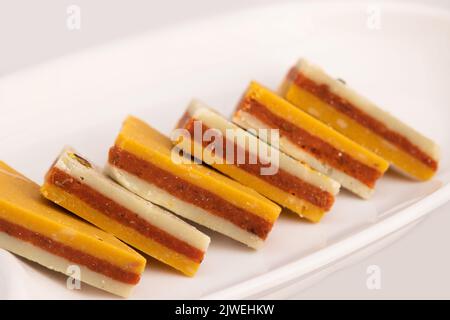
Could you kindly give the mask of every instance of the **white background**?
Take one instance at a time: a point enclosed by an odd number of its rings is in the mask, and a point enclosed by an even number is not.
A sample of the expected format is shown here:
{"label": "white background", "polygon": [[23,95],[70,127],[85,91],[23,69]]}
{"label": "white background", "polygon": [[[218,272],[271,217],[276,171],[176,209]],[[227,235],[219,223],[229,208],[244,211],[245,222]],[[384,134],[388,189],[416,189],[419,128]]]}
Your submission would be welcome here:
{"label": "white background", "polygon": [[[243,9],[254,6],[261,6],[281,1],[267,0],[232,0],[220,1],[202,0],[180,1],[169,0],[161,1],[136,0],[132,1],[94,1],[72,0],[10,1],[0,0],[0,76],[11,73],[35,64],[78,51],[91,46],[158,28],[162,28],[184,21]],[[308,288],[292,288],[292,298],[450,298],[450,261],[448,246],[450,242],[450,215],[450,203],[438,210],[399,241],[366,259],[336,272],[327,278]],[[81,9],[82,19],[80,31],[69,31],[66,26],[66,8],[71,4],[78,5]],[[368,290],[366,286],[366,268],[371,265],[378,265],[381,269],[381,290]],[[450,0],[425,1],[430,4],[447,7],[450,11]]]}

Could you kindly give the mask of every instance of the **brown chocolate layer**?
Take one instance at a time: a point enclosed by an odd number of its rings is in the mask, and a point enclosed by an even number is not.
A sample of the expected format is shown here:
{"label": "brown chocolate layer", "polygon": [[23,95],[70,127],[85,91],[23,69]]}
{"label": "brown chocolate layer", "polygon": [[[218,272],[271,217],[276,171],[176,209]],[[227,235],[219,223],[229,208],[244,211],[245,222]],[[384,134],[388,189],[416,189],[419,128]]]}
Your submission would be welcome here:
{"label": "brown chocolate layer", "polygon": [[177,238],[150,223],[133,212],[100,193],[86,184],[84,184],[65,172],[53,166],[47,175],[46,180],[47,182],[60,188],[66,192],[75,196],[97,211],[127,227],[132,228],[144,236],[153,240],[168,248],[181,254],[198,263],[201,263],[204,257],[204,252]]}
{"label": "brown chocolate layer", "polygon": [[369,187],[373,188],[377,180],[381,177],[382,173],[374,168],[368,166],[336,148],[318,137],[311,134],[305,130],[280,117],[273,113],[266,106],[251,98],[245,98],[241,102],[237,109],[247,112],[266,124],[271,128],[279,129],[281,136],[284,136],[301,148],[329,165],[360,181]]}
{"label": "brown chocolate layer", "polygon": [[[292,175],[286,171],[280,168],[276,174],[272,175],[261,175],[261,169],[266,166],[271,166],[261,163],[258,156],[252,157],[248,151],[249,150],[244,150],[234,142],[228,140],[222,136],[222,145],[227,148],[230,146],[234,146],[234,156],[235,158],[233,162],[236,166],[250,174],[256,176],[262,180],[294,196],[302,199],[326,211],[328,211],[332,206],[334,202],[334,196],[328,192],[306,182]],[[191,137],[195,137],[194,132],[194,123],[195,119],[191,119],[190,121],[186,122],[184,128],[190,132]],[[245,164],[240,164],[237,158],[237,154],[245,154]],[[222,150],[213,150],[223,158],[225,163],[227,153]],[[203,147],[205,148],[211,143],[205,140],[196,142],[202,143]],[[202,125],[202,131],[204,132],[210,128],[203,124]],[[253,158],[257,159],[256,163],[252,164],[248,160]]]}
{"label": "brown chocolate layer", "polygon": [[381,122],[358,108],[346,100],[333,93],[327,85],[323,84],[318,84],[301,73],[295,67],[290,70],[287,78],[298,86],[316,96],[329,105],[380,136],[418,160],[433,170],[436,171],[438,167],[437,161],[432,158],[423,151],[404,136],[390,129]]}
{"label": "brown chocolate layer", "polygon": [[273,225],[273,224],[263,218],[236,206],[204,188],[199,187],[186,181],[175,175],[147,161],[142,159],[131,153],[115,146],[110,149],[109,156],[109,163],[116,167],[134,175],[167,192],[177,198],[201,208],[210,213],[220,217],[249,232],[256,235],[265,240]]}
{"label": "brown chocolate layer", "polygon": [[84,266],[97,273],[102,274],[110,278],[124,283],[133,285],[138,283],[140,279],[140,275],[124,270],[119,267],[114,265],[107,261],[103,260],[91,255],[54,240],[50,238],[3,219],[0,219],[0,232],[3,232],[13,237],[32,244],[33,245],[76,264]]}

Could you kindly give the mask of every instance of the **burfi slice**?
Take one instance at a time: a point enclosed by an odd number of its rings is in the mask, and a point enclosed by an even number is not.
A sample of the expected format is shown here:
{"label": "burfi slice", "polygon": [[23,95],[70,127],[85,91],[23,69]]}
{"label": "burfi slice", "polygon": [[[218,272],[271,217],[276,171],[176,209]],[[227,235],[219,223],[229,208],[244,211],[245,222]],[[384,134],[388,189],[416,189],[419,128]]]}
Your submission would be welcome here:
{"label": "burfi slice", "polygon": [[[273,92],[256,82],[252,82],[245,93],[233,116],[233,122],[246,129],[252,129],[257,135],[260,129],[278,129],[280,134],[279,149],[296,159],[306,163],[317,170],[337,181],[344,187],[363,198],[368,199],[373,194],[377,180],[383,176],[384,172],[388,169],[389,163],[380,157],[334,130],[290,103]],[[266,134],[259,137],[265,140]]]}
{"label": "burfi slice", "polygon": [[128,244],[153,257],[171,266],[189,276],[194,276],[203,259],[210,241],[209,237],[167,211],[145,200],[117,184],[84,158],[70,148],[66,148],[58,158],[47,174],[41,192],[47,198],[100,228],[114,235]]}
{"label": "burfi slice", "polygon": [[342,81],[332,78],[321,69],[305,60],[301,59],[289,72],[280,89],[280,94],[297,107],[305,111],[361,145],[377,154],[392,164],[394,168],[413,178],[420,180],[427,180],[433,177],[438,168],[440,153],[438,145],[412,128],[397,119],[354,91]]}
{"label": "burfi slice", "polygon": [[38,263],[50,269],[72,276],[78,276],[73,272],[79,271],[80,280],[93,286],[120,296],[126,297],[130,294],[131,290],[139,281],[146,264],[146,259],[111,235],[91,225],[74,218],[67,212],[41,197],[38,185],[34,183],[4,163],[0,161],[0,247],[25,258]]}
{"label": "burfi slice", "polygon": [[170,210],[179,215],[239,241],[253,248],[259,248],[267,237],[281,210],[277,205],[250,189],[202,165],[193,163],[176,152],[169,138],[163,135],[137,118],[131,116],[126,119],[114,145],[110,150],[106,172],[114,179],[126,188],[142,197]]}
{"label": "burfi slice", "polygon": [[[200,101],[194,100],[189,106],[186,112],[177,125],[178,129],[184,129],[189,133],[177,140],[177,147],[191,154],[225,174],[258,192],[284,207],[314,222],[320,221],[324,214],[330,210],[340,187],[339,183],[312,169],[308,166],[271,147],[263,141],[232,123]],[[219,151],[215,146],[211,147],[210,135],[214,135],[214,141],[219,141]],[[201,150],[200,154],[195,150]]]}

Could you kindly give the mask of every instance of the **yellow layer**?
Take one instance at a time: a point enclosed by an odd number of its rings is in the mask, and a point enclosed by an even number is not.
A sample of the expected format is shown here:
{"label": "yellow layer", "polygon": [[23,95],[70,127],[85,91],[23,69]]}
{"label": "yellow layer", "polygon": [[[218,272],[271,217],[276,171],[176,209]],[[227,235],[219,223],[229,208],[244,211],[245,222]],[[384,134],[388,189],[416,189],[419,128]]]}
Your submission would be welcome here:
{"label": "yellow layer", "polygon": [[[414,177],[420,180],[428,180],[436,173],[432,169],[425,165],[420,161],[387,141],[381,137],[358,123],[349,117],[341,113],[331,106],[324,102],[320,99],[307,91],[300,88],[292,83],[285,93],[285,98],[296,106],[307,112],[314,110],[314,116],[337,130],[349,138],[353,140],[376,153],[394,165],[401,170]],[[339,123],[342,120],[346,122],[347,126],[340,126]]]}
{"label": "yellow layer", "polygon": [[0,218],[21,226],[25,228],[81,251],[111,263],[125,270],[139,274],[144,270],[146,261],[143,257],[111,235],[68,215],[66,211],[58,208],[41,197],[39,190],[39,186],[5,164],[0,161]]}
{"label": "yellow layer", "polygon": [[290,194],[279,189],[270,184],[263,181],[257,177],[246,172],[233,165],[221,164],[213,164],[212,166],[218,170],[232,177],[243,184],[250,187],[264,195],[282,206],[287,208],[301,216],[313,222],[319,222],[325,213],[325,211],[302,199],[295,197]]}
{"label": "yellow layer", "polygon": [[169,138],[163,135],[139,119],[130,116],[125,121],[121,131],[115,143],[116,146],[125,150],[173,174],[194,185],[204,188],[207,186],[208,190],[236,206],[261,217],[272,223],[278,218],[281,208],[272,202],[263,197],[252,189],[245,187],[238,183],[216,172],[201,165],[191,164],[177,164],[172,161],[171,154],[173,147],[172,143]]}
{"label": "yellow layer", "polygon": [[144,236],[134,230],[119,223],[114,220],[109,218],[99,211],[94,209],[84,202],[75,196],[53,185],[47,183],[41,188],[47,198],[100,228],[115,235],[120,239],[147,254],[171,266],[189,276],[194,276],[199,266],[199,264],[191,260],[187,257],[172,250],[151,239]]}
{"label": "yellow layer", "polygon": [[388,169],[389,163],[380,157],[339,133],[313,117],[297,108],[286,100],[269,90],[256,82],[252,82],[247,91],[245,97],[252,98],[263,105],[274,114],[300,128],[304,129],[311,134],[317,137],[362,163],[383,173]]}

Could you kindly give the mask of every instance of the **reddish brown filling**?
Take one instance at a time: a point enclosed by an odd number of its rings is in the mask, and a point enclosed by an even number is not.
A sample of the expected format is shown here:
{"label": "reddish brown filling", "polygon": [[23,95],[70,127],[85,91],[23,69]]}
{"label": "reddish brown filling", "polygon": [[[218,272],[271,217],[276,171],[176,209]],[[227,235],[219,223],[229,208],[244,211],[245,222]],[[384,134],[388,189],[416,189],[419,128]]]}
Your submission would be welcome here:
{"label": "reddish brown filling", "polygon": [[305,76],[294,67],[290,71],[287,78],[292,81],[298,86],[308,91],[339,111],[375,133],[412,156],[436,172],[438,165],[437,161],[429,156],[405,137],[398,133],[389,129],[386,125],[356,107],[346,100],[333,93],[327,85],[323,84],[318,84]]}
{"label": "reddish brown filling", "polygon": [[[276,174],[270,175],[261,175],[261,169],[264,167],[270,166],[270,164],[262,164],[259,157],[251,156],[248,150],[244,150],[234,142],[228,140],[222,136],[222,146],[228,150],[229,146],[234,147],[234,156],[233,163],[241,169],[249,173],[286,192],[291,194],[296,197],[303,199],[320,208],[327,211],[331,208],[334,202],[334,196],[328,192],[310,184],[290,174],[280,168]],[[191,137],[195,137],[194,132],[194,123],[195,119],[191,119],[190,121],[186,122],[184,128],[190,132]],[[227,157],[226,153],[221,150],[214,150],[214,153],[221,156],[225,161]],[[203,140],[201,141],[196,141],[202,144],[205,149],[211,142]],[[238,161],[238,154],[245,154],[245,161]],[[202,124],[202,131],[204,132],[210,128]],[[257,158],[257,162],[253,164],[247,160]],[[242,164],[239,162],[246,162]]]}
{"label": "reddish brown filling", "polygon": [[75,264],[82,265],[97,273],[99,273],[118,281],[129,284],[137,284],[140,279],[140,275],[122,269],[106,261],[56,241],[50,238],[13,223],[0,219],[0,231],[18,239],[25,241],[55,255],[63,258]]}
{"label": "reddish brown filling", "polygon": [[156,166],[149,162],[144,160],[125,150],[115,147],[111,147],[109,154],[109,160],[110,164],[118,168],[126,171],[144,180],[169,193],[175,197],[181,200],[192,204],[229,221],[240,228],[256,235],[262,239],[266,238],[272,227],[272,223],[262,218],[234,205],[206,189],[202,188],[190,183],[171,173]]}
{"label": "reddish brown filling", "polygon": [[155,226],[128,209],[124,207],[98,192],[89,186],[84,184],[58,168],[53,167],[49,172],[46,178],[47,182],[54,185],[75,196],[87,204],[92,208],[115,220],[123,225],[135,230],[144,236],[153,240],[172,250],[184,255],[195,262],[199,263],[203,260],[204,252],[175,237]]}
{"label": "reddish brown filling", "polygon": [[281,135],[286,137],[301,148],[315,157],[325,162],[331,166],[338,169],[360,181],[371,188],[373,188],[377,179],[383,174],[377,170],[362,163],[317,137],[309,133],[305,130],[295,125],[276,115],[259,102],[250,98],[242,100],[238,108],[251,114],[272,128],[278,128]]}

